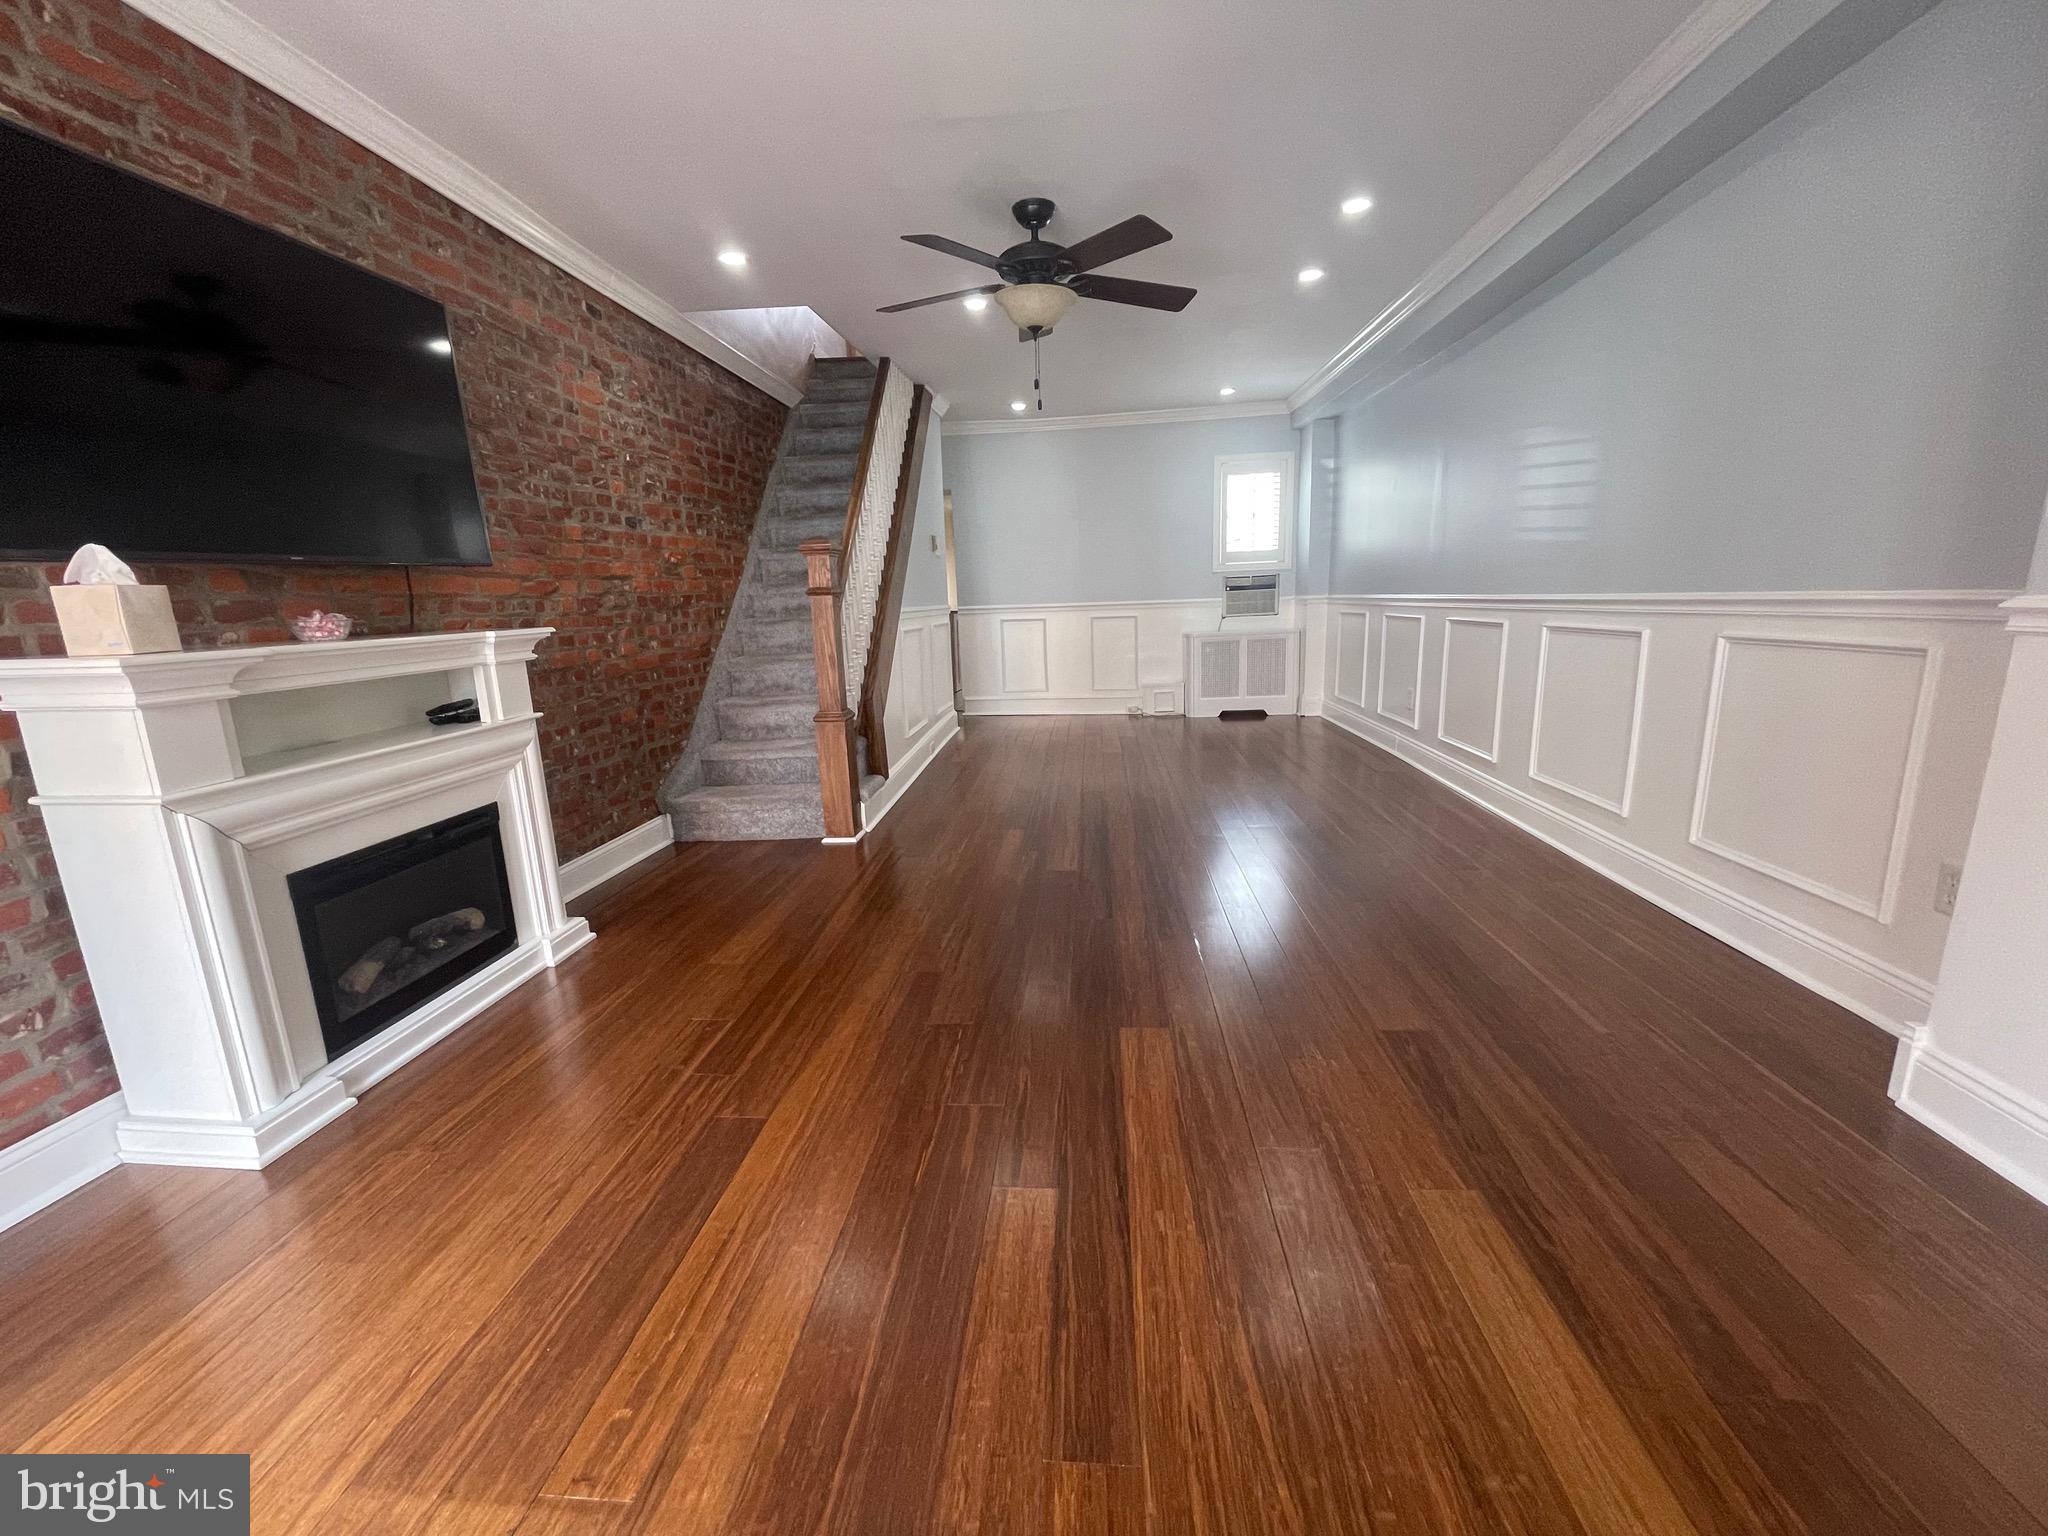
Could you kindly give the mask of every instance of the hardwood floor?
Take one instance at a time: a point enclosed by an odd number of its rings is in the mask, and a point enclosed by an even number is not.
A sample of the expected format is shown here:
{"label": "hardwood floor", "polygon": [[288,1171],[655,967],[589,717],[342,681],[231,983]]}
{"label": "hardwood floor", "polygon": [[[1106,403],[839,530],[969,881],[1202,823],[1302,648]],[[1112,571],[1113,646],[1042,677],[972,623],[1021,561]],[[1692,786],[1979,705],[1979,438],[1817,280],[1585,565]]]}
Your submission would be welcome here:
{"label": "hardwood floor", "polygon": [[371,1093],[355,1111],[262,1174],[124,1168],[0,1239],[0,1446],[25,1449],[251,1451],[257,1530],[404,1533],[1403,1533],[2001,1533],[2048,1529],[2048,1213],[1889,1108],[1887,1038],[1320,721],[977,720],[864,846],[694,844],[597,907],[598,942]]}

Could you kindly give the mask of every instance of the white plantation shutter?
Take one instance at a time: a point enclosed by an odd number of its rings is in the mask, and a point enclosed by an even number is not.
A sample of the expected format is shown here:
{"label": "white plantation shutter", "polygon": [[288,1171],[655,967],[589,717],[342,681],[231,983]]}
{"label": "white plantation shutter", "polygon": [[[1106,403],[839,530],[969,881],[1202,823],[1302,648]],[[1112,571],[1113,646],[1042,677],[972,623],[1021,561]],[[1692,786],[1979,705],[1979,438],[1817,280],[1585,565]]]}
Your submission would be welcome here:
{"label": "white plantation shutter", "polygon": [[1217,460],[1216,509],[1216,564],[1218,569],[1283,567],[1289,560],[1288,539],[1292,503],[1293,455],[1284,453],[1221,457]]}

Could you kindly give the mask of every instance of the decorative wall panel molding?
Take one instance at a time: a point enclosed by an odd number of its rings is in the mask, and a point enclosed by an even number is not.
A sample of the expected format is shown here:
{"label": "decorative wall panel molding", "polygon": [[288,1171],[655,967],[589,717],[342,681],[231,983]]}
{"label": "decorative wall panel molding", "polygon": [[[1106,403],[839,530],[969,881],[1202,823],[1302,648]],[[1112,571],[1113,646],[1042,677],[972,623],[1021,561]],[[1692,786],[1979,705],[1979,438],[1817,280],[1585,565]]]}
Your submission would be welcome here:
{"label": "decorative wall panel molding", "polygon": [[[2010,647],[1997,592],[1422,597],[1366,595],[1305,599],[1304,703],[1722,937],[1896,1033],[1924,1018],[1949,922],[1933,905],[1941,864],[1964,858]],[[1380,710],[1379,679],[1412,676],[1415,656],[1425,658],[1415,725]],[[1370,653],[1383,623],[1400,614],[1400,656]]]}
{"label": "decorative wall panel molding", "polygon": [[1695,846],[1886,923],[1897,901],[1900,869],[1924,756],[1938,655],[1925,645],[1889,645],[1850,639],[1724,633],[1718,644],[1689,839]]}
{"label": "decorative wall panel molding", "polygon": [[1043,693],[1047,690],[1049,666],[1046,645],[1047,620],[1040,618],[1000,620],[1001,650],[1001,690],[1007,694]]}
{"label": "decorative wall panel molding", "polygon": [[1090,617],[1091,686],[1098,691],[1126,693],[1138,690],[1138,621],[1135,614],[1122,615],[1094,615]]}
{"label": "decorative wall panel molding", "polygon": [[1438,727],[1439,739],[1491,762],[1498,758],[1507,656],[1507,626],[1504,620],[1449,616],[1444,622]]}
{"label": "decorative wall panel molding", "polygon": [[1337,616],[1335,675],[1331,692],[1340,700],[1360,708],[1364,708],[1371,614],[1361,610],[1340,610]]}
{"label": "decorative wall panel molding", "polygon": [[1426,620],[1422,614],[1389,612],[1381,616],[1376,712],[1412,728],[1420,726]]}
{"label": "decorative wall panel molding", "polygon": [[1529,777],[1626,818],[1629,814],[1639,750],[1649,631],[1620,625],[1544,624],[1541,629],[1531,740]]}
{"label": "decorative wall panel molding", "polygon": [[1174,714],[1184,707],[1185,638],[1190,634],[1292,627],[1300,610],[1292,600],[1282,599],[1278,619],[1223,621],[1220,599],[1089,604],[1052,604],[1029,607],[967,607],[960,610],[961,669],[967,714]]}

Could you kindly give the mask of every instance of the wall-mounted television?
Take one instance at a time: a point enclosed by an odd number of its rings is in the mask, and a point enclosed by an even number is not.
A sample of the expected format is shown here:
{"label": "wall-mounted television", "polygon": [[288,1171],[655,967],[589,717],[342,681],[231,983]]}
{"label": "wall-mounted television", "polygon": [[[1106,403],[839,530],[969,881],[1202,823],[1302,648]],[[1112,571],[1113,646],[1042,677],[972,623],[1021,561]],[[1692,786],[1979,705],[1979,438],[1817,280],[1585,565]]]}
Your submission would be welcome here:
{"label": "wall-mounted television", "polygon": [[9,206],[0,221],[0,557],[59,559],[90,540],[131,558],[379,564],[487,564],[490,557],[443,307],[433,300],[310,247],[34,134],[0,123],[0,178]]}

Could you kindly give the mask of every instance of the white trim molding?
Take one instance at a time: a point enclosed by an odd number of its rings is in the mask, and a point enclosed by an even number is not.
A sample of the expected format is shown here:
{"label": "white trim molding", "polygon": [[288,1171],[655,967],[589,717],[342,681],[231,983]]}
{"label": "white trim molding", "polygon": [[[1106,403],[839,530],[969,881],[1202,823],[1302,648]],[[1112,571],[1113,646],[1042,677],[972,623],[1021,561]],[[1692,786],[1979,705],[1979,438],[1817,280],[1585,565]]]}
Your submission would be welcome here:
{"label": "white trim molding", "polygon": [[666,814],[655,816],[585,853],[562,863],[560,881],[564,901],[571,901],[672,845],[675,839],[672,824]]}
{"label": "white trim molding", "polygon": [[1923,1026],[1899,1040],[1889,1093],[1899,1108],[2037,1199],[2048,1203],[2048,1106],[1941,1051],[1929,1038]]}
{"label": "white trim molding", "polygon": [[1177,714],[1186,706],[1186,643],[1191,634],[1239,633],[1246,626],[1261,629],[1298,629],[1296,599],[1282,597],[1277,616],[1225,621],[1219,596],[1171,600],[964,607],[958,610],[963,711],[967,715],[1067,714],[1072,715]]}
{"label": "white trim molding", "polygon": [[1574,813],[1514,788],[1350,708],[1325,702],[1324,719],[1402,758],[1461,795],[1648,900],[1892,1034],[1901,1036],[1925,1013],[1933,993],[1933,984],[1650,852]]}
{"label": "white trim molding", "polygon": [[945,436],[964,436],[1027,432],[1081,430],[1287,415],[1290,408],[1286,402],[1273,400],[1084,415],[957,421],[947,421],[942,429]]}
{"label": "white trim molding", "polygon": [[[1639,761],[1651,634],[1649,629],[1625,625],[1584,623],[1544,623],[1540,630],[1536,683],[1533,695],[1528,777],[1614,814],[1625,820],[1629,817]],[[1544,773],[1539,767],[1544,737],[1544,701],[1551,659],[1551,638],[1554,633],[1629,635],[1636,638],[1631,710],[1619,798],[1611,799],[1559,777]]]}
{"label": "white trim molding", "polygon": [[1934,4],[1932,0],[1706,0],[1420,277],[1286,398],[1298,424],[1336,408],[1341,397],[1425,362],[1548,281],[1744,138],[1851,65]]}
{"label": "white trim molding", "polygon": [[115,1126],[126,1112],[125,1100],[116,1092],[0,1151],[0,1231],[18,1223],[116,1167],[122,1161]]}
{"label": "white trim molding", "polygon": [[[1918,794],[1940,665],[1940,649],[1928,644],[1887,644],[1872,640],[1727,632],[1718,636],[1699,770],[1688,837],[1693,846],[1766,875],[1850,910],[1889,924],[1896,907],[1907,838]],[[1727,669],[1731,651],[1740,645],[1920,657],[1921,666],[1906,754],[1901,765],[1901,782],[1885,852],[1881,884],[1876,899],[1864,898],[1776,862],[1710,837],[1706,828],[1713,787],[1713,773],[1722,724]]]}
{"label": "white trim molding", "polygon": [[[1423,614],[1389,610],[1381,614],[1378,654],[1379,665],[1376,685],[1374,712],[1412,728],[1419,728],[1422,714],[1422,691],[1428,635],[1427,617]],[[1415,665],[1409,697],[1410,713],[1406,715],[1387,709],[1387,661],[1391,646],[1389,628],[1395,620],[1414,622],[1416,626]]]}
{"label": "white trim molding", "polygon": [[943,716],[917,739],[874,794],[864,797],[861,805],[863,832],[870,832],[895,808],[923,773],[944,749],[961,737],[961,728],[949,705]]}
{"label": "white trim molding", "polygon": [[[1935,905],[1943,866],[1964,862],[1990,749],[1996,702],[2014,647],[2000,593],[1364,594],[1296,599],[1306,635],[1303,706],[1390,751],[1613,878],[1896,1034],[1926,1018],[1951,921]],[[1405,706],[1409,655],[1388,653],[1385,624],[1420,621],[1421,695],[1411,718]],[[1481,634],[1490,625],[1503,637],[1496,672],[1481,643],[1453,657],[1451,637]],[[1824,800],[1826,815],[1794,814],[1773,787],[1781,781]],[[1485,688],[1495,683],[1495,757],[1486,758]],[[1595,637],[1582,652],[1559,648],[1582,631]],[[1746,636],[1791,649],[1751,653]]]}
{"label": "white trim molding", "polygon": [[1557,611],[1569,613],[1684,614],[1694,613],[1747,617],[1830,617],[1975,622],[2018,627],[2015,612],[2031,602],[2008,589],[1929,590],[1887,591],[1815,590],[1811,591],[1534,594],[1346,594],[1315,599],[1329,604],[1510,611]]}
{"label": "white trim molding", "polygon": [[[1446,616],[1440,670],[1437,736],[1446,744],[1471,753],[1489,763],[1498,762],[1507,689],[1507,668],[1510,632],[1506,620],[1465,616]],[[1449,734],[1448,713],[1452,689],[1450,632],[1453,625],[1494,629],[1500,635],[1496,668],[1494,710],[1489,744],[1484,748]]]}
{"label": "white trim molding", "polygon": [[524,247],[785,405],[799,402],[802,390],[689,319],[687,312],[580,243],[507,189],[242,11],[222,0],[136,0],[136,9],[418,179]]}

